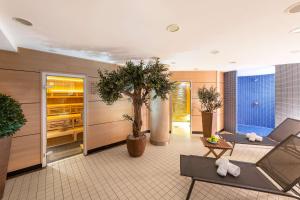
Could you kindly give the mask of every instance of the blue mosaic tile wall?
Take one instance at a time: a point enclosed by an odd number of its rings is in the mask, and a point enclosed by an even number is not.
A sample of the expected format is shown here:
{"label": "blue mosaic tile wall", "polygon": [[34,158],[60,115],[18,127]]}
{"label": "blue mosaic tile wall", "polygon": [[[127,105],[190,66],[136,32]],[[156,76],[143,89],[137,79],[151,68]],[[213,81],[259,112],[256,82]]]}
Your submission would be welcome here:
{"label": "blue mosaic tile wall", "polygon": [[238,77],[238,92],[237,96],[238,102],[237,101],[238,107],[238,124],[258,126],[263,127],[274,128],[275,124],[275,77],[274,73],[269,75],[249,76]]}

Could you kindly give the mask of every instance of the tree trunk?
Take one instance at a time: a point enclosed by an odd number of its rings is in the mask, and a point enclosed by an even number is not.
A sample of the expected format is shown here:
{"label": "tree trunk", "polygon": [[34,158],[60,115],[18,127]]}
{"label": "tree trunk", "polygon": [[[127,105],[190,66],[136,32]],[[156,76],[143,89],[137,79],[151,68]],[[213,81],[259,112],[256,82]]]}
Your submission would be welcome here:
{"label": "tree trunk", "polygon": [[134,137],[139,137],[140,135],[142,124],[142,117],[141,113],[142,103],[140,99],[135,99],[133,100],[134,114],[133,129],[133,133]]}

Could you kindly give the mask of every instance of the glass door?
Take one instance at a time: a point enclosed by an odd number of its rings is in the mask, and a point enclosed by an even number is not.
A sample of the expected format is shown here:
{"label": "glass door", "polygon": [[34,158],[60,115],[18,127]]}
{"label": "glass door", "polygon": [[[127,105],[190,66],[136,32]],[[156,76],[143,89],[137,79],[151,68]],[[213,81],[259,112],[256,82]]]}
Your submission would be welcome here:
{"label": "glass door", "polygon": [[59,160],[68,157],[82,153],[83,151],[84,115],[84,79],[80,78],[60,76],[46,76],[46,153],[47,163]]}
{"label": "glass door", "polygon": [[171,95],[172,103],[172,133],[178,135],[186,136],[190,136],[191,128],[191,86],[190,82],[177,82],[177,85],[176,90],[173,91]]}

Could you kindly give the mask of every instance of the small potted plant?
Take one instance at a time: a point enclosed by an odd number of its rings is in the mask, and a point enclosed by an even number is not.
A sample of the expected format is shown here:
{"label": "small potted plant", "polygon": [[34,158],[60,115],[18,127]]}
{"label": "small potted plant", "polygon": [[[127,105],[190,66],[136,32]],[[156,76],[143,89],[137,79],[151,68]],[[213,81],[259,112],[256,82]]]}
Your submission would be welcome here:
{"label": "small potted plant", "polygon": [[215,87],[210,87],[209,89],[205,87],[201,87],[203,88],[199,88],[198,93],[199,100],[201,104],[202,122],[203,129],[203,133],[204,137],[208,137],[208,138],[212,136],[216,133],[217,129],[216,120],[216,111],[217,109],[222,107],[222,101],[220,97],[220,94]]}
{"label": "small potted plant", "polygon": [[7,173],[8,164],[10,152],[11,142],[12,135],[16,133],[26,122],[26,120],[20,105],[18,102],[9,96],[0,93],[0,199],[2,198],[4,191]]}
{"label": "small potted plant", "polygon": [[[146,142],[146,138],[145,134],[141,132],[142,122],[142,115],[141,111],[143,104],[149,109],[149,101],[153,98],[159,97],[163,100],[166,100],[169,93],[174,88],[174,83],[169,80],[170,73],[168,73],[167,67],[159,62],[159,58],[154,61],[146,64],[142,61],[140,63],[136,64],[130,61],[124,66],[112,71],[107,71],[103,72],[99,69],[99,81],[97,85],[98,93],[100,97],[106,104],[110,105],[125,96],[129,97],[131,99],[133,107],[133,116],[126,115],[125,113],[124,118],[132,122],[132,134],[129,134],[127,141],[127,148],[130,156],[135,157],[141,156],[145,150]],[[154,93],[153,97],[150,93]]]}

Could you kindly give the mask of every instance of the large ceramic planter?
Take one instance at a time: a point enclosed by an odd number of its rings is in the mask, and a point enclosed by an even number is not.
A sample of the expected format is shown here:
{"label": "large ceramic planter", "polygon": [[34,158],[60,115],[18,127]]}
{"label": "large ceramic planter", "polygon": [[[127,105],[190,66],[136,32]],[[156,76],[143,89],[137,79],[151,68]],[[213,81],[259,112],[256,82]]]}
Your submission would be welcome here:
{"label": "large ceramic planter", "polygon": [[127,149],[130,156],[134,157],[138,157],[142,155],[144,153],[146,145],[146,137],[145,135],[135,138],[137,137],[133,137],[133,135],[129,135],[127,139]]}
{"label": "large ceramic planter", "polygon": [[7,174],[8,163],[10,154],[11,141],[11,137],[2,137],[4,138],[0,138],[0,199],[2,199],[4,191]]}
{"label": "large ceramic planter", "polygon": [[216,112],[202,112],[202,119],[203,133],[204,137],[210,137],[216,133],[217,127],[217,123],[216,119],[217,117]]}

